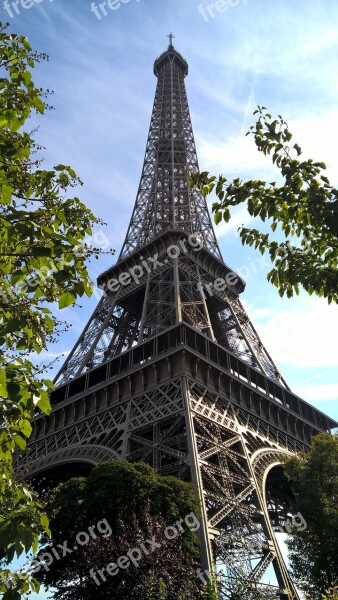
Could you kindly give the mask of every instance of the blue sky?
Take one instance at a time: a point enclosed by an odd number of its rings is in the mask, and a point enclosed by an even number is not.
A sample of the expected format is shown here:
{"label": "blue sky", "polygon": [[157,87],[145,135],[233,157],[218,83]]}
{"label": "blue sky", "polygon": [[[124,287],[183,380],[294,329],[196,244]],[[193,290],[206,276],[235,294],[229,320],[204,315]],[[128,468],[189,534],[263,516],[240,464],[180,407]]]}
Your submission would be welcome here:
{"label": "blue sky", "polygon": [[[28,35],[34,48],[50,54],[50,61],[36,68],[35,78],[38,85],[56,91],[51,101],[55,109],[41,119],[37,138],[46,148],[44,153],[46,166],[62,163],[72,165],[85,183],[77,193],[107,224],[104,233],[108,246],[120,250],[132,211],[141,171],[156,83],[152,70],[153,61],[166,48],[168,32],[174,31],[176,47],[188,61],[190,69],[186,82],[201,169],[234,177],[275,179],[276,175],[268,160],[257,153],[253,141],[244,135],[253,120],[252,113],[257,104],[268,106],[272,114],[282,114],[306,156],[325,161],[332,183],[338,184],[335,143],[338,138],[337,72],[338,40],[338,4],[333,0],[229,0],[226,11],[206,11],[207,21],[199,11],[200,3],[205,8],[213,3],[193,0],[125,0],[116,11],[106,8],[107,16],[96,17],[88,0],[22,0],[30,9],[17,4],[19,15],[11,5],[13,18],[9,18],[0,0],[1,21],[11,20],[11,30]],[[292,300],[280,299],[276,289],[266,282],[267,268],[260,265],[261,255],[241,246],[236,231],[238,225],[249,222],[244,212],[240,210],[234,221],[217,227],[216,232],[225,261],[234,269],[239,269],[248,283],[242,299],[267,348],[294,392],[338,420],[338,358],[337,353],[338,313],[336,305],[329,307],[324,300],[309,297],[304,293]],[[50,357],[70,350],[95,306],[97,298],[81,301],[81,306],[62,311],[62,316],[73,324],[72,330],[50,349]],[[115,261],[113,257],[105,256],[90,267],[93,279]]]}

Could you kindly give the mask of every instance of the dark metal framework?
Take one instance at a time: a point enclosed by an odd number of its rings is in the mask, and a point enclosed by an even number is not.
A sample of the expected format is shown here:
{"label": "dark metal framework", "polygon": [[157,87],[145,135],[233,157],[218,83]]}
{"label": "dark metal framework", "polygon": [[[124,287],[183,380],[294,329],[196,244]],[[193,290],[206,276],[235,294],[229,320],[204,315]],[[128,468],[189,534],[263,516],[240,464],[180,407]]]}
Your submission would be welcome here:
{"label": "dark metal framework", "polygon": [[[201,505],[201,561],[204,569],[211,570],[216,561],[222,565],[224,576],[219,584],[220,599],[230,599],[236,580],[244,575],[247,599],[256,598],[265,572],[270,565],[274,566],[278,582],[278,596],[284,600],[298,597],[285,565],[274,534],[274,526],[282,526],[287,516],[287,495],[278,492],[279,466],[283,455],[307,448],[313,435],[338,426],[334,421],[293,394],[279,373],[239,300],[245,284],[222,260],[204,199],[198,192],[189,190],[188,179],[198,166],[184,82],[189,66],[171,45],[154,64],[158,81],[142,177],[128,233],[117,264],[101,275],[98,281],[105,293],[56,379],[57,388],[52,395],[53,412],[50,418],[38,414],[33,422],[33,432],[28,449],[17,466],[36,478],[58,473],[61,465],[74,465],[75,472],[79,464],[92,465],[112,457],[149,462],[161,473],[175,475],[195,483]],[[269,484],[272,473],[274,484]]]}
{"label": "dark metal framework", "polygon": [[167,230],[177,229],[200,235],[206,248],[217,257],[221,255],[211,223],[205,200],[199,191],[191,191],[188,184],[191,174],[198,171],[198,163],[184,79],[188,72],[188,65],[179,53],[170,45],[168,51],[161,55],[154,65],[154,72],[158,80],[150,126],[141,179],[133,213],[124,244],[120,256],[120,261],[136,250],[142,248],[155,237]]}

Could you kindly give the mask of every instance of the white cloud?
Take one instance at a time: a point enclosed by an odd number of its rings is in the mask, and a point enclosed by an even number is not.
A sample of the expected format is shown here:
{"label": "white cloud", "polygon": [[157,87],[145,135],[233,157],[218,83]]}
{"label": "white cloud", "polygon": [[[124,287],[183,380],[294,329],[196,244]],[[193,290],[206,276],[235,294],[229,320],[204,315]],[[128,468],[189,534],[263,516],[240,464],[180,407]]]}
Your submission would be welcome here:
{"label": "white cloud", "polygon": [[300,48],[300,51],[305,54],[308,54],[320,51],[329,47],[335,44],[338,40],[338,30],[328,30],[324,35],[320,37],[312,35],[309,40],[304,43]]}
{"label": "white cloud", "polygon": [[258,178],[264,174],[266,176],[271,167],[268,159],[258,152],[253,140],[249,139],[241,134],[234,136],[227,136],[224,141],[219,135],[214,137],[208,135],[208,137],[198,138],[198,146],[200,162],[204,168],[212,170],[217,174],[222,173],[226,176],[230,173],[243,175],[252,173],[253,177]]}
{"label": "white cloud", "polygon": [[[329,400],[337,400],[338,396],[338,382],[334,383],[319,385],[321,384],[315,385],[301,386],[293,385],[293,392],[305,400],[309,402],[317,402]],[[338,377],[338,367],[337,369],[337,379]]]}
{"label": "white cloud", "polygon": [[299,143],[303,150],[305,158],[311,158],[316,161],[322,161],[327,163],[327,174],[333,184],[337,184],[337,154],[336,141],[338,137],[338,110],[333,110],[317,116],[294,120],[289,123],[290,129],[293,134],[293,140]]}
{"label": "white cloud", "polygon": [[260,308],[249,306],[248,311],[250,316],[257,325],[258,330],[263,342],[278,365],[282,364],[305,368],[338,367],[337,342],[338,320],[338,310],[336,305],[328,306],[323,300],[307,299],[304,293],[301,303],[296,301],[282,310],[276,310],[263,304]]}

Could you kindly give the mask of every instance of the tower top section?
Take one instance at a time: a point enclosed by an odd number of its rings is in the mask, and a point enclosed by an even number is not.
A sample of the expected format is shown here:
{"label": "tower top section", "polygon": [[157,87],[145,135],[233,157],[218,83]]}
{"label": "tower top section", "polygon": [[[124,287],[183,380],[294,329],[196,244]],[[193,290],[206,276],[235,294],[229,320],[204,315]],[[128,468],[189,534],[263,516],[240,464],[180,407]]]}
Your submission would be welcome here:
{"label": "tower top section", "polygon": [[179,52],[176,51],[173,45],[173,39],[175,36],[171,33],[167,36],[169,39],[169,45],[167,50],[163,53],[160,56],[154,63],[154,74],[159,77],[164,68],[169,64],[176,64],[182,71],[184,76],[188,76],[188,64],[186,60],[182,56]]}
{"label": "tower top section", "polygon": [[173,45],[174,36],[170,32],[168,49],[154,62],[154,72],[157,78],[156,90],[141,178],[132,216],[124,244],[119,257],[119,262],[147,245],[154,239],[168,231],[180,231],[190,235],[197,235],[205,249],[219,259],[221,255],[213,229],[206,201],[199,190],[191,189],[189,184],[192,174],[197,173],[199,169],[193,131],[185,86],[185,78],[188,72],[188,63],[176,50]]}

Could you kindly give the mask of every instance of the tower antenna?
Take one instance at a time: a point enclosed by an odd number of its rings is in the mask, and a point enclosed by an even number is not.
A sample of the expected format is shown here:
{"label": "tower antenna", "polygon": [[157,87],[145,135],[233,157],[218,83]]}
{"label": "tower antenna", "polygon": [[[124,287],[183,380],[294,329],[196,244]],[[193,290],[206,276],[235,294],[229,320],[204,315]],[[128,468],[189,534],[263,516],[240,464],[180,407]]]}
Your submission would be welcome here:
{"label": "tower antenna", "polygon": [[169,42],[169,47],[173,46],[173,39],[176,37],[171,33],[168,35],[166,36],[169,38],[170,44]]}

